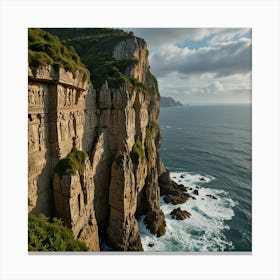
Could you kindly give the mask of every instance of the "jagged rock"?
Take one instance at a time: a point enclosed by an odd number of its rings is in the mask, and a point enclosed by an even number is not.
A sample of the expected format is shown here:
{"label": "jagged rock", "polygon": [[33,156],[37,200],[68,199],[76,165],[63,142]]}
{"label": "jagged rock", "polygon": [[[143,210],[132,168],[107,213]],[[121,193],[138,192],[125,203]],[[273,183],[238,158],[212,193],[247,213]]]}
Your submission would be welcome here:
{"label": "jagged rock", "polygon": [[181,210],[181,208],[179,207],[175,209],[173,209],[170,213],[171,217],[174,219],[179,220],[183,220],[187,218],[190,218],[191,214],[187,211],[185,210]]}
{"label": "jagged rock", "polygon": [[166,226],[165,218],[164,214],[160,209],[159,211],[149,212],[148,213],[144,219],[144,222],[146,226],[150,231],[152,233],[159,237],[165,234],[166,230],[165,228]]}
{"label": "jagged rock", "polygon": [[158,180],[158,176],[156,168],[151,168],[149,171],[146,181],[145,188],[146,197],[147,201],[147,213],[145,219],[144,217],[144,222],[149,230],[158,237],[164,235],[166,223],[164,214],[160,208],[160,204],[159,199],[160,195],[160,191],[157,180]]}
{"label": "jagged rock", "polygon": [[205,195],[211,198],[216,200],[218,198],[215,196],[210,194],[209,196],[209,194]]}
{"label": "jagged rock", "polygon": [[199,195],[199,193],[197,189],[195,189],[192,193],[196,195]]}
{"label": "jagged rock", "polygon": [[202,177],[201,176],[200,181],[206,181],[206,179]]}
{"label": "jagged rock", "polygon": [[156,245],[153,243],[148,243],[149,248],[150,247],[154,247]]}
{"label": "jagged rock", "polygon": [[163,199],[165,203],[172,203],[173,205],[180,204],[181,204],[187,201],[190,197],[190,196],[187,192],[187,188],[182,184],[178,184],[175,182],[171,180],[170,176],[169,171],[166,171],[159,177],[160,195],[164,196]]}

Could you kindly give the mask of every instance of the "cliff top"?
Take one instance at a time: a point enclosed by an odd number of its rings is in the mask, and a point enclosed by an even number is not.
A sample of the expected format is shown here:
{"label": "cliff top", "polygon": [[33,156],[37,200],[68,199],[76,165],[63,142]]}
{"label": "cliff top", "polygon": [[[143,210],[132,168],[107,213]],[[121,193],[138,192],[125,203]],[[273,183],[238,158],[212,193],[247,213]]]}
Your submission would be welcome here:
{"label": "cliff top", "polygon": [[73,47],[67,47],[63,45],[57,37],[39,28],[30,28],[28,31],[28,61],[30,69],[35,69],[41,66],[52,65],[57,71],[59,68],[63,68],[67,71],[70,71],[75,75],[78,70],[84,73],[84,80],[89,79],[90,73],[82,63],[77,53]]}
{"label": "cliff top", "polygon": [[121,83],[125,82],[129,85],[141,87],[143,86],[137,81],[125,74],[127,67],[137,64],[137,60],[129,58],[123,59],[117,59],[113,57],[114,47],[121,41],[131,38],[135,38],[144,42],[144,40],[136,37],[132,32],[126,32],[120,29],[104,28],[46,28],[47,31],[59,37],[60,40],[66,45],[74,47],[77,52],[90,71],[91,75],[91,82],[96,89],[100,89],[107,79],[107,81],[110,87],[115,88],[119,87]]}

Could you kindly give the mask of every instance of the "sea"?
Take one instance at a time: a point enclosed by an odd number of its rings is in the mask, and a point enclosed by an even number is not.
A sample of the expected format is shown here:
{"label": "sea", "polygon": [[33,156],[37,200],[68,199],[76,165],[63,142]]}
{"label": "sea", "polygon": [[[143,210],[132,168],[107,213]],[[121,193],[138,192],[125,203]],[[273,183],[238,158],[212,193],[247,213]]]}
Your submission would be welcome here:
{"label": "sea", "polygon": [[[176,183],[183,184],[193,190],[189,192],[196,199],[190,199],[179,205],[166,204],[161,196],[161,207],[166,217],[166,232],[164,236],[157,238],[148,231],[143,222],[143,216],[138,221],[139,229],[144,250],[150,252],[251,252],[252,248],[252,168],[251,105],[214,105],[210,106],[188,106],[161,108],[159,122],[162,139],[162,145],[160,149],[160,155],[166,168],[170,171],[171,177]],[[178,207],[191,213],[191,217],[184,220],[171,219],[170,212]],[[196,189],[198,191],[198,195],[191,192]]]}

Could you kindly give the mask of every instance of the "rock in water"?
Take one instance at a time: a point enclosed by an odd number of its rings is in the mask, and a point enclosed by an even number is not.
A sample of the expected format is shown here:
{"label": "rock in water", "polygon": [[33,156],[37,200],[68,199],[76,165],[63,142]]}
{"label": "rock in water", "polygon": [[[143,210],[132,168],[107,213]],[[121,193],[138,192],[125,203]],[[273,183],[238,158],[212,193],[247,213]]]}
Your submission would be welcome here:
{"label": "rock in water", "polygon": [[171,217],[174,219],[179,220],[183,220],[187,218],[190,218],[191,214],[188,211],[184,210],[183,210],[179,207],[175,209],[173,209],[170,213]]}
{"label": "rock in water", "polygon": [[205,195],[211,198],[216,200],[218,198],[216,196],[209,194]]}
{"label": "rock in water", "polygon": [[193,192],[193,194],[198,195],[199,195],[199,193],[197,189],[196,188]]}
{"label": "rock in water", "polygon": [[169,171],[165,170],[159,178],[160,194],[161,195],[165,197],[163,199],[165,203],[172,203],[173,205],[180,204],[181,204],[187,201],[190,197],[190,196],[187,192],[187,188],[182,184],[177,184],[176,182],[172,181],[169,175]]}

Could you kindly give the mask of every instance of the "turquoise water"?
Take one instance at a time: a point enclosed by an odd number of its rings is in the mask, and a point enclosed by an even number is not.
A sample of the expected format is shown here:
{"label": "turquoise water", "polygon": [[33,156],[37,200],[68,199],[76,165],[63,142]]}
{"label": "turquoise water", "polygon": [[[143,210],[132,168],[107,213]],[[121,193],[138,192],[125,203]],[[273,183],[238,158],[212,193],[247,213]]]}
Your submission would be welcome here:
{"label": "turquoise water", "polygon": [[[169,213],[178,206],[168,205],[161,201],[161,206],[166,216],[167,226],[167,232],[163,237],[157,238],[149,234],[141,220],[139,222],[140,232],[145,252],[146,251],[251,251],[252,245],[252,218],[251,211],[252,183],[251,160],[252,156],[251,147],[251,105],[232,105],[228,106],[201,106],[161,108],[159,123],[163,141],[160,154],[166,168],[170,170],[173,180],[193,188],[198,187],[199,194],[195,200],[190,200],[179,206],[193,214],[190,218],[183,221],[172,220]],[[217,199],[210,198],[209,195],[214,195]],[[153,243],[153,248],[147,245]],[[203,176],[204,180],[200,181]]]}

